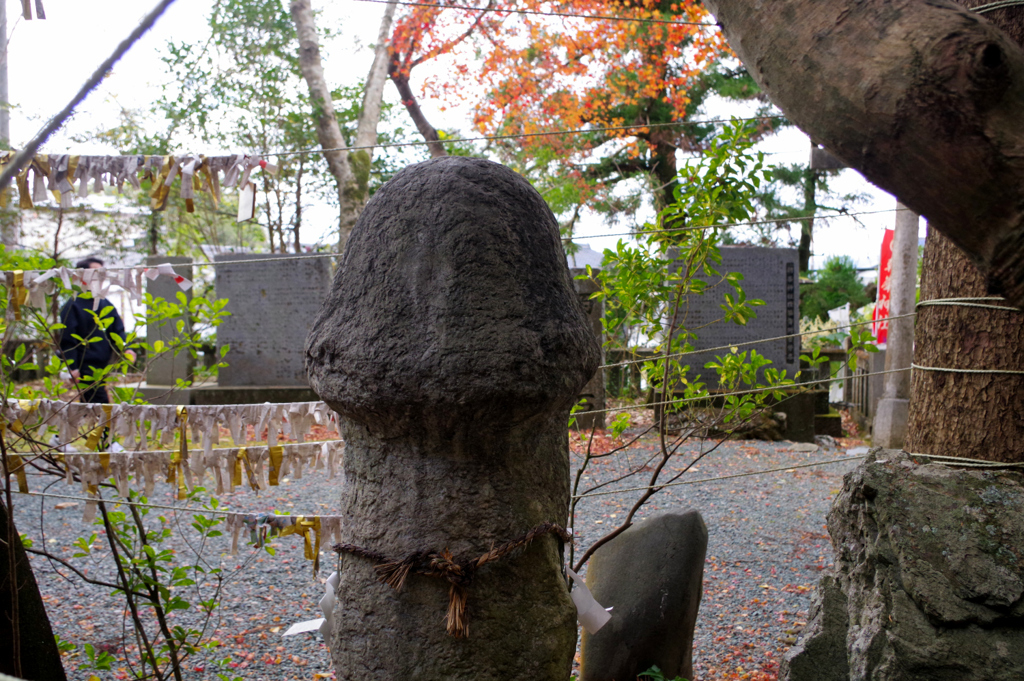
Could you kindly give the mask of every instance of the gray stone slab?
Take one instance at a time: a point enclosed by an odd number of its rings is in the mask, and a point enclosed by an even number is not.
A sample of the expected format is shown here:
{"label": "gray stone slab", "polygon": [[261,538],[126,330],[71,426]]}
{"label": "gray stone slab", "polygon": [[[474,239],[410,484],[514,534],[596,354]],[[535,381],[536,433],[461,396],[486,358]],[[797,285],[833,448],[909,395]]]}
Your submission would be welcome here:
{"label": "gray stone slab", "polygon": [[[175,356],[171,351],[152,357],[147,363],[146,372],[146,383],[159,386],[175,386],[178,379],[191,380],[194,369],[194,360],[189,352],[181,352]],[[178,302],[178,294],[184,293],[187,301],[192,300],[192,289],[184,292],[170,277],[160,276],[155,279],[146,279],[146,290],[155,299],[159,298],[172,302]],[[147,341],[152,344],[159,340],[170,345],[178,335],[177,322],[183,320],[188,330],[189,320],[187,314],[157,323],[147,323]],[[170,263],[179,275],[192,280],[192,257],[157,255],[147,257],[146,264],[148,268],[164,263]]]}
{"label": "gray stone slab", "polygon": [[666,679],[693,678],[692,644],[702,593],[703,572],[708,538],[707,529],[699,512],[692,510],[683,513],[665,513],[635,524],[595,552],[589,564],[586,583],[601,606],[612,608],[612,618],[595,634],[583,633],[581,644],[581,681],[631,681],[655,664],[661,669]]}
{"label": "gray stone slab", "polygon": [[[595,335],[601,345],[601,364],[604,364],[604,343],[603,328],[601,320],[603,316],[603,301],[591,299],[591,295],[598,290],[598,284],[592,280],[575,278],[586,273],[585,268],[570,268],[575,290]],[[580,398],[585,400],[581,411],[602,410],[606,408],[604,377],[604,370],[599,368],[585,386],[580,394]],[[605,413],[577,416],[575,425],[577,429],[605,428]],[[592,270],[593,276],[599,276],[601,270]]]}
{"label": "gray stone slab", "polygon": [[[732,286],[718,278],[703,278],[710,283],[704,294],[688,296],[677,317],[676,323],[697,333],[696,349],[718,347],[799,333],[799,284],[798,253],[796,249],[731,246],[721,246],[722,264],[715,267],[722,276],[736,271],[744,276],[741,286],[749,299],[762,299],[767,304],[754,308],[756,316],[743,325],[722,321],[724,295],[734,293]],[[791,379],[799,369],[800,340],[796,337],[749,346],[740,346],[739,351],[749,351],[753,348],[772,362],[771,367],[785,370]],[[712,351],[684,357],[691,369],[689,377],[701,376],[712,390],[718,387],[717,373],[712,369],[705,369],[703,365],[729,350]]]}
{"label": "gray stone slab", "polygon": [[228,366],[219,370],[218,383],[222,386],[308,386],[303,351],[306,338],[331,284],[330,259],[319,255],[297,256],[289,255],[289,260],[258,262],[274,258],[282,258],[281,254],[225,254],[214,258],[219,262],[248,261],[235,264],[218,265],[216,269],[216,297],[229,299],[226,310],[232,314],[218,327],[217,336],[218,353],[223,345],[229,345]]}

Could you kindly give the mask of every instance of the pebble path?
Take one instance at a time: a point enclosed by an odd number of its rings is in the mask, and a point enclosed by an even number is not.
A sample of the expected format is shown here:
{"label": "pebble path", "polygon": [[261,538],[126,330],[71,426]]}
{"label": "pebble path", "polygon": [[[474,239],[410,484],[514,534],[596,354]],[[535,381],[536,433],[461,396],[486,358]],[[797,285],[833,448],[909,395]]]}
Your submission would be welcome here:
{"label": "pebble path", "polygon": [[[839,462],[817,467],[668,488],[654,497],[637,517],[693,508],[701,512],[710,532],[703,596],[694,645],[695,677],[701,681],[742,679],[768,681],[777,677],[779,659],[805,627],[811,594],[823,570],[832,564],[832,551],[824,525],[826,513],[846,474],[857,462]],[[310,562],[304,560],[300,536],[275,539],[276,556],[242,545],[236,558],[229,555],[230,537],[212,538],[202,551],[208,565],[223,568],[226,578],[208,633],[217,646],[192,657],[186,662],[188,680],[218,679],[218,672],[253,681],[333,679],[326,648],[316,633],[283,638],[280,634],[292,623],[321,616],[317,604],[324,590],[321,580],[314,581]],[[69,680],[129,679],[133,649],[122,647],[128,623],[123,600],[108,588],[88,585],[55,563],[33,555],[33,567],[57,635],[78,645],[80,651],[65,658]],[[81,503],[17,496],[15,513],[19,531],[80,568],[90,578],[113,581],[108,545],[100,527],[83,525]],[[857,442],[840,441],[840,448],[814,450],[784,442],[728,441],[694,466],[681,480],[693,480],[840,458]],[[328,480],[324,472],[313,472],[259,494],[248,493],[224,498],[234,512],[333,513],[340,480]],[[580,546],[585,547],[619,523],[640,492],[620,492],[581,501],[574,524]],[[631,466],[638,466],[656,451],[656,440],[646,436],[626,451],[591,463],[581,489],[619,476]],[[196,538],[189,526],[191,514],[152,510],[152,527],[163,525],[174,530],[166,545],[185,557],[190,550],[184,540]],[[83,668],[85,643],[110,653],[117,659],[109,672]],[[665,473],[670,476],[700,453],[701,442],[684,445]],[[95,534],[91,558],[72,558],[75,539]],[[150,502],[175,505],[170,485],[158,484]],[[573,443],[574,476],[587,444],[585,439]],[[615,490],[647,484],[636,476],[605,488]],[[197,597],[193,587],[182,590],[183,597],[193,601],[214,595],[208,587]],[[173,623],[197,622],[197,616],[192,611],[172,614]],[[325,579],[336,560],[325,546],[322,558]],[[80,494],[59,481],[48,490],[55,493]],[[615,444],[602,434],[593,441],[597,451]],[[47,480],[31,478],[32,490],[40,490]]]}

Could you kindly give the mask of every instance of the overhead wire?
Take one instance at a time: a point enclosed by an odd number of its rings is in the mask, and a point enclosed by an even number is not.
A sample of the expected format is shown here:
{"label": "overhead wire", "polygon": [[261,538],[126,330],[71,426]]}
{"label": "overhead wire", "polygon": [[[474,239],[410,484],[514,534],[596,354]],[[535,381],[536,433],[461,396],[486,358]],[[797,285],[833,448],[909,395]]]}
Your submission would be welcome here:
{"label": "overhead wire", "polygon": [[551,136],[632,130],[651,128],[676,127],[687,125],[705,125],[738,121],[752,121],[785,118],[785,115],[780,113],[746,117],[739,117],[696,120],[683,120],[660,123],[642,123],[618,126],[604,126],[529,133],[452,138],[433,141],[421,141],[323,148],[319,147],[300,150],[263,152],[267,156],[286,156],[341,151],[372,150],[388,148],[411,147],[464,142],[493,141]]}
{"label": "overhead wire", "polygon": [[735,347],[741,347],[817,334],[826,331],[830,332],[850,328],[916,316],[916,312],[906,314],[893,316],[836,326],[835,328],[821,331],[803,332],[734,343],[727,345],[660,355],[645,358],[641,358],[610,364],[600,365],[598,369],[604,369],[674,358],[684,356],[731,349]]}
{"label": "overhead wire", "polygon": [[824,460],[802,464],[798,464],[775,468],[757,470],[734,474],[673,482],[637,487],[592,492],[573,496],[572,499],[582,499],[591,497],[639,491],[658,490],[663,488],[712,482],[744,477],[754,476],[777,472],[784,472],[796,469],[813,467],[864,459],[868,455],[858,455],[838,459]]}
{"label": "overhead wire", "polygon": [[478,12],[489,12],[507,14],[516,14],[571,18],[578,18],[592,20],[604,20],[654,24],[671,25],[717,27],[718,23],[706,22],[692,22],[646,18],[559,12],[549,12],[538,10],[487,7],[477,7],[462,5],[416,2],[405,0],[356,0],[363,2],[443,9],[454,9]]}
{"label": "overhead wire", "polygon": [[[589,497],[615,494],[639,491],[660,490],[664,488],[713,482],[745,477],[758,476],[770,473],[787,472],[801,469],[866,459],[870,454],[850,456],[828,460],[822,460],[801,464],[796,464],[773,468],[761,469],[740,473],[689,480],[611,490],[606,490],[574,495],[572,499],[583,499]],[[1004,463],[965,458],[952,457],[917,453],[910,453],[909,457],[920,457],[934,460],[938,463],[949,466],[959,466],[971,468],[990,468],[995,469],[1024,467],[1024,463]]]}
{"label": "overhead wire", "polygon": [[1009,8],[1024,5],[1024,0],[1000,0],[998,1],[970,8],[966,8],[968,11],[981,14],[996,10]]}
{"label": "overhead wire", "polygon": [[[22,492],[13,488],[11,492],[28,496],[46,497],[87,502],[103,502],[116,505],[122,505],[192,513],[210,515],[230,516],[237,515],[254,515],[255,513],[240,511],[233,511],[225,509],[198,508],[193,506],[178,506],[145,502],[139,502],[121,498],[111,497],[106,498],[98,497],[88,497],[76,495],[68,495],[46,492]],[[302,514],[293,512],[288,513],[272,514],[284,517],[301,515],[306,518],[317,517],[325,517],[323,513],[306,513]]]}
{"label": "overhead wire", "polygon": [[581,237],[563,237],[562,240],[583,239],[623,236],[635,236],[647,234],[684,232],[691,231],[702,231],[719,228],[724,229],[735,227],[752,226],[782,222],[795,222],[819,219],[830,219],[840,217],[850,217],[877,214],[892,213],[902,211],[911,211],[907,208],[896,208],[869,211],[849,212],[841,212],[831,215],[817,215],[767,219],[745,222],[673,228],[645,229],[621,233],[603,234]]}
{"label": "overhead wire", "polygon": [[[705,396],[686,398],[676,398],[671,400],[595,410],[582,411],[570,413],[571,418],[595,414],[643,409],[659,406],[671,406],[697,402],[706,402],[713,399],[728,397],[790,390],[810,385],[829,384],[844,378],[834,376],[827,379],[820,379],[784,385],[766,386],[744,390],[719,393],[712,393]],[[848,377],[859,379],[881,375],[911,371],[913,367],[894,369],[875,372],[867,372]]]}
{"label": "overhead wire", "polygon": [[[176,263],[180,267],[196,267],[243,264],[262,264],[270,262],[290,261],[313,258],[336,257],[341,257],[343,253],[331,252],[323,252],[280,256],[280,257],[257,258],[217,261],[204,261],[189,263]],[[606,234],[584,237],[576,237],[577,239],[619,236],[636,236],[650,233],[684,231],[693,231],[715,229],[726,229],[775,222],[779,220],[762,220],[756,221],[673,229],[647,230],[626,233]],[[885,209],[881,210],[852,212],[844,212],[832,215],[809,216],[804,218],[785,218],[792,221],[810,219],[829,219],[843,217],[853,217],[894,212],[907,209]],[[154,265],[117,266],[103,267],[107,271],[121,271],[138,267],[158,267]],[[570,240],[567,236],[563,241]]]}

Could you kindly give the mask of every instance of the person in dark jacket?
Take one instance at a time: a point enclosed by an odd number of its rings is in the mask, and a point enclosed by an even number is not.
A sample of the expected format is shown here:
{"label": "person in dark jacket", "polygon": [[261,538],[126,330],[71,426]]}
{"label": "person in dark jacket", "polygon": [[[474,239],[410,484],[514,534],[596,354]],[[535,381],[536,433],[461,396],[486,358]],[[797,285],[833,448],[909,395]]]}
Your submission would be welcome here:
{"label": "person in dark jacket", "polygon": [[[104,368],[109,364],[117,351],[110,334],[117,334],[121,339],[125,338],[124,324],[115,307],[106,299],[101,299],[94,314],[92,298],[81,298],[76,296],[63,305],[60,312],[60,321],[66,327],[61,330],[60,347],[61,353],[69,365],[70,373],[75,383],[84,378],[89,384],[82,392],[80,401],[90,403],[109,403],[109,397],[103,381],[89,381],[95,371]],[[101,259],[90,257],[75,263],[78,269],[101,268],[105,265]],[[110,312],[103,315],[102,319],[109,317],[113,320],[106,329],[100,328],[94,315],[99,316],[105,308],[110,308]],[[134,353],[127,349],[124,354],[134,362]],[[94,342],[86,342],[93,338],[100,338]]]}

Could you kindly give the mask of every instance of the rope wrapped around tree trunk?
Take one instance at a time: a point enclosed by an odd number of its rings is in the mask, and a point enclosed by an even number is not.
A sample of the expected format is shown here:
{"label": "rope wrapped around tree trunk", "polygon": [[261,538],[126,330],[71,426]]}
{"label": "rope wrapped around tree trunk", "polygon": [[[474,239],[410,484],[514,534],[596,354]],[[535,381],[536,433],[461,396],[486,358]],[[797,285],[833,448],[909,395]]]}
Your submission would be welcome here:
{"label": "rope wrapped around tree trunk", "polygon": [[395,560],[366,548],[344,543],[337,544],[332,548],[336,553],[360,556],[375,563],[374,569],[380,582],[400,591],[410,573],[440,578],[449,582],[449,604],[446,619],[447,633],[455,638],[468,637],[468,619],[466,613],[468,590],[478,569],[489,563],[502,559],[521,549],[525,549],[535,538],[547,534],[553,534],[564,544],[572,541],[572,537],[565,529],[554,523],[546,522],[535,527],[519,537],[492,548],[475,559],[456,560],[447,547],[441,551],[418,551],[400,560]]}

